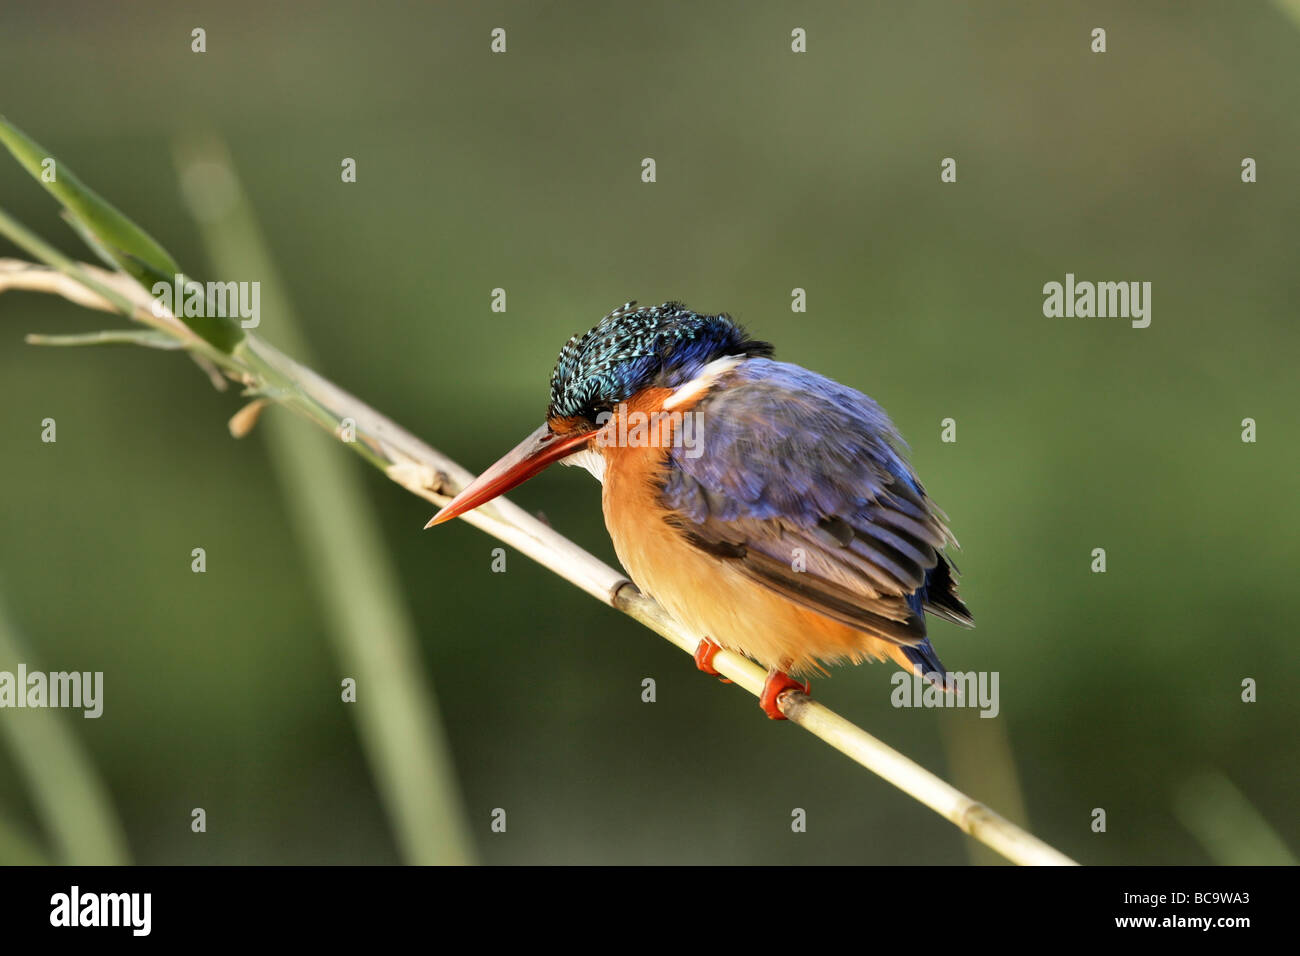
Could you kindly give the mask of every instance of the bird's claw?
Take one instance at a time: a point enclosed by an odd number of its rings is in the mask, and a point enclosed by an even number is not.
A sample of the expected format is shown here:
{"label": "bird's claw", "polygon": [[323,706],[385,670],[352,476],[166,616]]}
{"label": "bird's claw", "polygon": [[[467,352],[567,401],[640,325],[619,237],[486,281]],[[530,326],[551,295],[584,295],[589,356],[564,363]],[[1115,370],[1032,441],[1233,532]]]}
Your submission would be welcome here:
{"label": "bird's claw", "polygon": [[707,638],[702,638],[697,646],[693,656],[698,670],[712,676],[718,676],[725,683],[732,683],[729,679],[721,676],[720,672],[715,669],[712,662],[718,651],[722,649],[720,645]]}
{"label": "bird's claw", "polygon": [[765,681],[759,701],[760,706],[770,719],[779,720],[789,719],[781,712],[778,702],[780,695],[787,691],[799,691],[806,695],[810,694],[810,682],[802,683],[798,682],[782,671],[771,669]]}

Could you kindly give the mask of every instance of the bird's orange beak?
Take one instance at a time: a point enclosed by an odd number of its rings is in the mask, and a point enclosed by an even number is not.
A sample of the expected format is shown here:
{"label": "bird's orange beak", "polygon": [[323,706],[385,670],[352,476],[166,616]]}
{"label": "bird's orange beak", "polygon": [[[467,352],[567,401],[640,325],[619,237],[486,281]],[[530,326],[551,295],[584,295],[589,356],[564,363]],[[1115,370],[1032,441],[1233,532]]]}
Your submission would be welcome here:
{"label": "bird's orange beak", "polygon": [[575,452],[595,434],[595,430],[583,431],[568,435],[556,436],[544,424],[484,472],[457,495],[425,525],[426,529],[459,516],[480,506],[521,484],[555,462]]}

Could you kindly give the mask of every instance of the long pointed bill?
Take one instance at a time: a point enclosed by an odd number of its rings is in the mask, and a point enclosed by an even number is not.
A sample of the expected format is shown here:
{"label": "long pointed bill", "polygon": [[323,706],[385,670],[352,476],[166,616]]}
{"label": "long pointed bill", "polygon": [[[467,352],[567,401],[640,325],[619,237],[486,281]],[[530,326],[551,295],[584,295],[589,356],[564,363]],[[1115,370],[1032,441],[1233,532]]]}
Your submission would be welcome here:
{"label": "long pointed bill", "polygon": [[575,452],[595,434],[594,430],[558,437],[551,433],[547,425],[543,425],[490,467],[458,494],[425,525],[426,529],[466,513],[505,493],[539,473],[553,463]]}

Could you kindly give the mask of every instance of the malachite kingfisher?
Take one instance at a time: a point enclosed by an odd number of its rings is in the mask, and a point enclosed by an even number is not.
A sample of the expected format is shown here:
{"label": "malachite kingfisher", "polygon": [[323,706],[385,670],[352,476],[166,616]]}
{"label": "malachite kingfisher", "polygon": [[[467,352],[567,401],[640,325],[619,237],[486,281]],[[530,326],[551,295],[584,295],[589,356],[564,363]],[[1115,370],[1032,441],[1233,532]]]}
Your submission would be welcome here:
{"label": "malachite kingfisher", "polygon": [[546,422],[451,500],[425,527],[452,519],[508,491],[556,462],[586,466],[603,484],[603,513],[616,553],[634,582],[701,638],[696,665],[710,674],[718,646],[743,654],[769,668],[760,706],[772,719],[784,719],[777,698],[788,690],[810,691],[788,675],[825,671],[823,665],[886,658],[935,684],[946,685],[946,672],[926,634],[925,612],[968,627],[973,617],[956,593],[955,570],[941,552],[956,541],[899,449],[903,442],[884,410],[865,394],[798,366],[773,360],[771,344],[753,339],[730,316],[701,314],[673,302],[643,309],[630,302],[563,346],[552,374]]}

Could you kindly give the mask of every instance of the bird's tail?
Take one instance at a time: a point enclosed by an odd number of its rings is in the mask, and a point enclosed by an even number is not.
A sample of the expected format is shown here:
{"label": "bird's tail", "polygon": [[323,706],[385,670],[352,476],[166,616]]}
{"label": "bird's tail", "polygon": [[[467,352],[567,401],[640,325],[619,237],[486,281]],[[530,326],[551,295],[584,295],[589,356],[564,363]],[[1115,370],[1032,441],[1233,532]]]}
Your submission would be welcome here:
{"label": "bird's tail", "polygon": [[897,647],[906,661],[905,668],[909,665],[912,672],[933,684],[947,689],[947,673],[928,637],[917,644]]}

